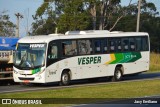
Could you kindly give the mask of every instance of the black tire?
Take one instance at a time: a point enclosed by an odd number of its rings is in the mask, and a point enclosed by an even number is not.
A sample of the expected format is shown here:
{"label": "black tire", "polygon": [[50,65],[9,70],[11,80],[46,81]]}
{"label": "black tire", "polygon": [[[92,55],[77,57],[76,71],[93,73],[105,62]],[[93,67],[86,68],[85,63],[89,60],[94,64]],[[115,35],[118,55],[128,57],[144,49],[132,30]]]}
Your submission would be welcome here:
{"label": "black tire", "polygon": [[63,72],[61,76],[61,77],[60,85],[67,86],[65,85],[69,85],[70,81],[70,74],[67,72]]}
{"label": "black tire", "polygon": [[111,80],[111,81],[115,82],[116,81],[120,81],[122,78],[123,73],[122,75],[122,69],[120,67],[116,67],[115,70],[114,75]]}

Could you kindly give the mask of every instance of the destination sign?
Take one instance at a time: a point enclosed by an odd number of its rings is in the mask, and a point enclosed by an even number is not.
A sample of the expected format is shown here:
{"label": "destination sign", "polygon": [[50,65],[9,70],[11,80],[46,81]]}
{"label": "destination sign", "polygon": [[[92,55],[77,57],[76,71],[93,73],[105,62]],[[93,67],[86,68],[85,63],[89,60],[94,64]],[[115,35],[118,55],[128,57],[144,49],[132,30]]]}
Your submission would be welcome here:
{"label": "destination sign", "polygon": [[30,48],[41,48],[45,47],[45,44],[30,44]]}

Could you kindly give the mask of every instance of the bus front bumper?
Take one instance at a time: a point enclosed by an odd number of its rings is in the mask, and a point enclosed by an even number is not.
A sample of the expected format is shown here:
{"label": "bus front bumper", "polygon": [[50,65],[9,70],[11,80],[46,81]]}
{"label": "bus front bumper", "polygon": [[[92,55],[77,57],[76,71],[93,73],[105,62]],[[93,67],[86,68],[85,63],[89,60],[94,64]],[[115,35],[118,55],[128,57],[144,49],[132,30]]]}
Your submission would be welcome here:
{"label": "bus front bumper", "polygon": [[40,72],[33,74],[24,74],[26,73],[21,74],[20,71],[20,70],[14,68],[13,75],[14,82],[18,82],[29,83],[45,83],[45,77],[44,79],[45,73],[44,72],[40,73]]}

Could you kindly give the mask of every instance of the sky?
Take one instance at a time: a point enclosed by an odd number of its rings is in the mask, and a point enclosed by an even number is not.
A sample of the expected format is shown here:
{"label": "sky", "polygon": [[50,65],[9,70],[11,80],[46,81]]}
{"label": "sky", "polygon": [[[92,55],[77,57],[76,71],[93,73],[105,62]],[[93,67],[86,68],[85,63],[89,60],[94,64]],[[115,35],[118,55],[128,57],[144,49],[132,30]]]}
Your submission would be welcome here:
{"label": "sky", "polygon": [[[34,21],[32,17],[32,15],[35,15],[36,11],[38,8],[43,2],[43,0],[0,0],[0,13],[5,10],[9,11],[7,13],[10,17],[10,21],[14,23],[15,25],[16,23],[16,18],[15,13],[19,13],[23,15],[24,18],[20,19],[20,36],[23,37],[26,35],[27,21],[28,19],[28,28],[31,29],[31,25]],[[160,13],[160,5],[157,4],[160,4],[160,0],[148,0],[146,1],[155,3],[156,6],[159,13]],[[128,5],[130,0],[121,0],[122,5]],[[139,0],[132,0],[132,3],[135,3]]]}
{"label": "sky", "polygon": [[9,14],[11,22],[14,22],[12,23],[16,24],[16,19],[17,21],[15,14],[15,13],[19,13],[23,15],[23,17],[24,18],[20,19],[20,36],[22,37],[26,35],[27,21],[28,19],[28,28],[31,29],[31,25],[34,20],[33,21],[32,15],[35,15],[37,9],[43,2],[43,0],[0,0],[0,13],[5,10],[8,10],[7,14]]}

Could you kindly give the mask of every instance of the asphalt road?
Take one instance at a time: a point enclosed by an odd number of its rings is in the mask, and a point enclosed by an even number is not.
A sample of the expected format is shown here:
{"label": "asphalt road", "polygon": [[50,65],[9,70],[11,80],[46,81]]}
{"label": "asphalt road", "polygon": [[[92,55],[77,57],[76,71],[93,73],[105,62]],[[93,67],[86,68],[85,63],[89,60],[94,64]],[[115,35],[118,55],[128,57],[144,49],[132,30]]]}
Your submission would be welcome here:
{"label": "asphalt road", "polygon": [[[115,101],[108,101],[100,103],[94,104],[87,104],[75,105],[71,107],[160,107],[160,95],[156,95],[158,96],[146,96],[141,98],[137,98],[123,99],[115,99]],[[136,103],[136,102],[140,102],[141,103]]]}
{"label": "asphalt road", "polygon": [[[107,78],[101,78],[99,81],[95,82],[89,82],[88,80],[84,80],[72,81],[70,86],[60,86],[56,83],[51,83],[37,86],[33,85],[26,86],[22,85],[12,85],[4,86],[0,86],[0,93],[6,93],[19,92],[32,91],[41,90],[56,89],[67,88],[74,87],[78,87],[88,85],[88,86],[90,85],[105,84],[110,84],[115,82],[110,82],[105,79]],[[136,76],[127,76],[123,77],[123,80],[119,82],[125,82],[138,81],[145,80],[156,79],[160,79],[160,72],[156,73],[143,73]]]}
{"label": "asphalt road", "polygon": [[160,107],[160,104],[92,104],[88,105],[83,105],[71,106],[74,107]]}

